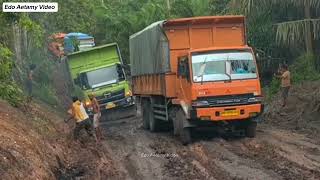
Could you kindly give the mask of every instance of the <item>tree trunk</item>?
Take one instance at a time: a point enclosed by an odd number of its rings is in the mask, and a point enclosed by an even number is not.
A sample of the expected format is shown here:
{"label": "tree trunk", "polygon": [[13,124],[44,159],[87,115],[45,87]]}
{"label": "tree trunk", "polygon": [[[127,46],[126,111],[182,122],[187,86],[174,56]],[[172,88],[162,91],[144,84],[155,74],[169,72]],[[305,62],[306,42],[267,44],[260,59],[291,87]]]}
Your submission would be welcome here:
{"label": "tree trunk", "polygon": [[305,37],[306,49],[307,53],[313,54],[314,53],[313,48],[313,44],[312,29],[311,24],[312,26],[310,19],[311,21],[311,9],[310,0],[308,0],[305,6],[305,19],[307,20],[305,26]]}

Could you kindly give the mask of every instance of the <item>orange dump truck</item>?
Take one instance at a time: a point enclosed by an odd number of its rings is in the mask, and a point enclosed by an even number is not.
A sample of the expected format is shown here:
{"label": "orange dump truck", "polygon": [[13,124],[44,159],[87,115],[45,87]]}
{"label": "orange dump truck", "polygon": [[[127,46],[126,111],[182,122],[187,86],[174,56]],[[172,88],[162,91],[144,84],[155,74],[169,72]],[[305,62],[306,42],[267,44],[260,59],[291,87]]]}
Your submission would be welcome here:
{"label": "orange dump truck", "polygon": [[252,48],[247,45],[245,23],[245,16],[210,16],[208,17],[199,17],[178,19],[156,22],[130,37],[130,53],[133,93],[139,98],[141,103],[144,128],[157,131],[162,120],[173,123],[174,134],[180,137],[182,142],[186,144],[191,142],[191,132],[196,127],[222,127],[226,130],[239,130],[243,132],[249,137],[254,137],[258,120],[263,110],[262,97],[259,76],[255,56]]}

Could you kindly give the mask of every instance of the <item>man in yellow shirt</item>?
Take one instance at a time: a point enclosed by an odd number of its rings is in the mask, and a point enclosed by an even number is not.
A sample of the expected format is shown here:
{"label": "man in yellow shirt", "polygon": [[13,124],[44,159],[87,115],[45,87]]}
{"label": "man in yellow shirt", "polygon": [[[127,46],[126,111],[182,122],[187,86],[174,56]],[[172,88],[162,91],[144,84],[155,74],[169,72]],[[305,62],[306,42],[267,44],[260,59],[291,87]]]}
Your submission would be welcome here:
{"label": "man in yellow shirt", "polygon": [[281,69],[281,75],[276,77],[281,79],[282,98],[282,107],[285,107],[287,103],[287,100],[289,92],[291,85],[291,75],[287,65],[283,65]]}
{"label": "man in yellow shirt", "polygon": [[81,130],[84,129],[85,129],[90,136],[93,136],[92,127],[89,117],[85,111],[83,105],[76,96],[72,98],[73,102],[73,103],[69,111],[68,111],[71,116],[68,120],[73,119],[76,121],[76,126],[74,130],[74,138],[77,139]]}

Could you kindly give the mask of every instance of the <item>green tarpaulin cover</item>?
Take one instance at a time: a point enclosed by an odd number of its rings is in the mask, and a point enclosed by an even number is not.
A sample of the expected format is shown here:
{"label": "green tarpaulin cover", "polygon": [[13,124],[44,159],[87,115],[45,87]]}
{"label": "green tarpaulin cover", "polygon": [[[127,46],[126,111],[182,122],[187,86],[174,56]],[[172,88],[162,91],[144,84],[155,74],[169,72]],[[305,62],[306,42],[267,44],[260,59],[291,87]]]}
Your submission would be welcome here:
{"label": "green tarpaulin cover", "polygon": [[170,67],[169,44],[168,39],[163,29],[163,23],[166,21],[160,21],[154,23],[147,27],[143,30],[131,36],[130,37],[130,56],[131,72],[132,76],[151,74],[165,73],[170,71]]}

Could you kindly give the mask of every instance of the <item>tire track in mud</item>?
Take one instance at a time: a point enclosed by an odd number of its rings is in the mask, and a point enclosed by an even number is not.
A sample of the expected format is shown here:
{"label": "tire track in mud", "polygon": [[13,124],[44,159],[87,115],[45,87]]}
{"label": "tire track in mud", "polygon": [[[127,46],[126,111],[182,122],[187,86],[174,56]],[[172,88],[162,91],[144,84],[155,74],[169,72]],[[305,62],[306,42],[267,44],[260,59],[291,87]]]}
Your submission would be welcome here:
{"label": "tire track in mud", "polygon": [[125,120],[119,120],[117,125],[117,121],[112,121],[109,123],[105,123],[105,128],[106,139],[105,143],[112,151],[111,153],[114,159],[122,165],[121,169],[126,175],[125,179],[171,179],[165,175],[167,174],[163,174],[162,169],[164,163],[164,159],[160,158],[149,157],[145,157],[144,155],[153,154],[154,152],[149,145],[153,143],[153,138],[156,138],[156,134],[152,134],[146,131],[143,131],[137,123],[135,118],[128,118]]}
{"label": "tire track in mud", "polygon": [[272,127],[259,127],[258,135],[255,139],[237,138],[226,139],[219,137],[214,137],[207,139],[205,135],[194,143],[188,146],[183,146],[169,132],[157,133],[151,133],[142,129],[142,123],[140,116],[108,122],[104,124],[106,139],[105,143],[111,150],[111,155],[120,165],[120,169],[125,175],[123,179],[227,179],[320,179],[320,146],[313,140],[299,134],[295,134],[284,130],[279,130]]}
{"label": "tire track in mud", "polygon": [[[249,159],[262,165],[264,169],[273,171],[282,179],[320,179],[320,169],[318,165],[318,162],[307,159],[305,155],[309,153],[297,147],[293,146],[283,141],[278,141],[276,136],[267,132],[258,133],[258,137],[254,139],[245,139],[234,141],[230,141],[226,147],[228,149],[234,152],[239,156]],[[293,136],[291,144],[295,142],[294,137]],[[314,156],[317,158],[320,158],[315,153]]]}

